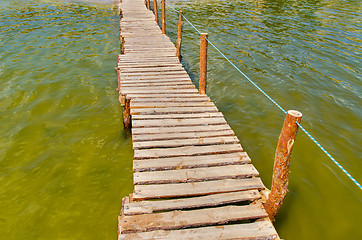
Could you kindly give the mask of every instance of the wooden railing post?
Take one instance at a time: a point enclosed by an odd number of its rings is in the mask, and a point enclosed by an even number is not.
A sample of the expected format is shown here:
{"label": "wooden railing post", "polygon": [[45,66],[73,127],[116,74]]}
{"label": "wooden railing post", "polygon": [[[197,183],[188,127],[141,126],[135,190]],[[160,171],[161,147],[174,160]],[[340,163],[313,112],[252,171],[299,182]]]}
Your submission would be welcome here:
{"label": "wooden railing post", "polygon": [[123,109],[123,120],[124,128],[126,129],[130,129],[131,127],[131,122],[130,105],[130,99],[127,99],[127,97],[123,95],[119,95],[119,100]]}
{"label": "wooden railing post", "polygon": [[273,174],[271,191],[266,202],[264,206],[271,220],[273,221],[283,202],[286,195],[289,179],[289,164],[292,150],[295,140],[298,128],[296,122],[300,123],[302,115],[299,111],[289,110],[287,113],[279,139],[275,155]]}
{"label": "wooden railing post", "polygon": [[165,0],[162,0],[162,34],[166,34],[166,15],[165,17],[166,13],[165,4]]}
{"label": "wooden railing post", "polygon": [[181,49],[182,33],[182,10],[180,10],[179,13],[178,28],[178,32],[176,44],[176,55],[178,58],[181,63],[182,58],[181,53]]}
{"label": "wooden railing post", "polygon": [[207,43],[208,34],[206,33],[201,33],[200,44],[200,68],[199,87],[199,93],[202,94],[206,94],[206,89],[207,71],[207,51],[208,41]]}
{"label": "wooden railing post", "polygon": [[155,20],[157,23],[157,25],[159,21],[158,18],[158,11],[157,4],[157,0],[154,0],[154,8]]}
{"label": "wooden railing post", "polygon": [[147,0],[147,7],[150,11],[150,0]]}

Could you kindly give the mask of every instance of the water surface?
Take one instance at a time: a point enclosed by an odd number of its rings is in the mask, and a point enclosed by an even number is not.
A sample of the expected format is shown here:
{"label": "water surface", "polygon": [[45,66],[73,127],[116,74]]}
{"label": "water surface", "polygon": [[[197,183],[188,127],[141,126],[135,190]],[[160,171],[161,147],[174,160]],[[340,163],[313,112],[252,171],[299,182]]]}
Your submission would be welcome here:
{"label": "water surface", "polygon": [[[123,131],[120,106],[117,99],[115,65],[119,48],[117,15],[112,0],[55,1],[29,0],[18,1],[6,0],[0,2],[0,106],[0,235],[5,239],[116,239],[117,221],[122,197],[132,192],[132,150],[130,137]],[[359,1],[314,1],[310,0],[278,1],[212,1],[197,0],[193,1],[172,1],[173,6],[184,11],[185,15],[203,31],[208,32],[211,40],[240,68],[286,109],[297,109],[303,113],[303,124],[357,180],[362,181],[361,137],[361,6]],[[362,239],[360,224],[362,192],[300,131],[293,151],[289,192],[275,225],[282,239]],[[259,171],[266,186],[270,186],[275,147],[284,115],[210,47],[208,67],[208,94],[224,114]],[[197,85],[198,67],[199,37],[185,22],[183,45],[183,63]],[[175,41],[177,15],[167,8],[168,34]]]}

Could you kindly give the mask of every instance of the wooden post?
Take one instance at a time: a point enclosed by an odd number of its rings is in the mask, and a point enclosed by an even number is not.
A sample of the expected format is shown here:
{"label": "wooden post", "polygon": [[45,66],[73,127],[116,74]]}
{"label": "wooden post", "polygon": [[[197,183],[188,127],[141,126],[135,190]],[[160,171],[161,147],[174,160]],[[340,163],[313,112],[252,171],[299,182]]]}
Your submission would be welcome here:
{"label": "wooden post", "polygon": [[273,174],[271,191],[267,200],[264,206],[271,220],[273,221],[283,202],[287,192],[289,171],[289,166],[290,158],[292,150],[295,140],[298,128],[296,122],[300,123],[302,115],[299,111],[289,110],[287,113],[281,133],[279,137],[278,143],[275,155]]}
{"label": "wooden post", "polygon": [[117,71],[117,76],[118,84],[117,91],[119,92],[121,88],[121,84],[120,86],[121,80],[120,71],[118,67],[115,67],[116,73]]}
{"label": "wooden post", "polygon": [[162,0],[162,34],[166,34],[166,18],[165,13],[166,15],[165,4],[165,0]]}
{"label": "wooden post", "polygon": [[157,25],[159,21],[158,18],[158,13],[157,0],[154,0],[154,8],[155,20],[157,23]]}
{"label": "wooden post", "polygon": [[207,71],[207,49],[208,43],[206,39],[208,38],[208,34],[206,33],[201,33],[200,44],[200,68],[199,87],[199,93],[202,94],[206,94],[206,89]]}
{"label": "wooden post", "polygon": [[178,58],[181,63],[182,58],[181,53],[181,49],[182,33],[182,10],[180,10],[179,13],[178,28],[178,32],[176,46],[176,55]]}
{"label": "wooden post", "polygon": [[124,47],[125,43],[125,40],[123,36],[121,36],[121,54],[124,54],[125,49],[125,45]]}
{"label": "wooden post", "polygon": [[150,0],[147,0],[147,7],[150,11]]}
{"label": "wooden post", "polygon": [[119,95],[119,100],[123,109],[123,120],[124,128],[126,129],[130,129],[131,127],[131,122],[130,105],[130,99],[127,99],[126,96],[122,95]]}

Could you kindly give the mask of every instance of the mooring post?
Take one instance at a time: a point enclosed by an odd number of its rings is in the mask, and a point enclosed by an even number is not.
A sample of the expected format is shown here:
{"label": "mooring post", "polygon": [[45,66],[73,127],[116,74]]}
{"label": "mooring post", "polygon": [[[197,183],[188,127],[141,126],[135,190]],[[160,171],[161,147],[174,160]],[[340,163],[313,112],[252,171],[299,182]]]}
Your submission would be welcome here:
{"label": "mooring post", "polygon": [[264,206],[271,220],[273,221],[283,202],[288,190],[287,190],[289,179],[289,164],[292,150],[295,140],[298,128],[296,122],[300,123],[302,115],[299,111],[289,110],[287,113],[278,142],[276,151],[275,156],[273,172],[272,185],[271,191],[267,200]]}
{"label": "mooring post", "polygon": [[147,7],[150,11],[150,0],[147,0]]}
{"label": "mooring post", "polygon": [[178,58],[181,63],[182,58],[181,53],[181,49],[182,33],[182,10],[180,10],[179,13],[178,28],[178,32],[176,44],[176,55]]}
{"label": "mooring post", "polygon": [[157,0],[154,0],[154,8],[155,20],[158,25],[159,20],[158,19],[158,11],[157,4]]}
{"label": "mooring post", "polygon": [[166,14],[165,4],[165,0],[162,0],[162,34],[166,34],[166,18],[165,14]]}
{"label": "mooring post", "polygon": [[127,97],[123,95],[120,94],[119,96],[119,100],[123,109],[123,120],[124,128],[126,129],[130,129],[131,127],[131,122],[130,105],[130,99],[127,99]]}
{"label": "mooring post", "polygon": [[199,87],[199,93],[202,94],[206,94],[206,89],[207,71],[207,51],[208,41],[207,43],[208,34],[206,33],[201,33],[200,44],[200,68]]}

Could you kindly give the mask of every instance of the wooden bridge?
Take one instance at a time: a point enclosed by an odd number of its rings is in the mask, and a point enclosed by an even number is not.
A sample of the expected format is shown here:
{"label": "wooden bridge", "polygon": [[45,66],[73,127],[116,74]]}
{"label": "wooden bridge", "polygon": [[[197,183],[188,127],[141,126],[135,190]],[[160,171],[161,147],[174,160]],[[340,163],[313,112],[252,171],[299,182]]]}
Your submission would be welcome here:
{"label": "wooden bridge", "polygon": [[145,5],[144,0],[124,0],[120,5],[121,18],[120,25],[120,33],[122,41],[122,52],[119,56],[117,69],[119,85],[120,100],[123,107],[124,122],[126,127],[132,126],[132,136],[134,152],[133,170],[134,192],[123,199],[121,214],[119,218],[119,239],[280,239],[263,206],[265,199],[263,191],[265,188],[247,153],[243,151],[238,139],[217,108],[207,95],[198,92],[176,55],[176,48],[167,36],[163,34],[155,20],[155,15]]}

